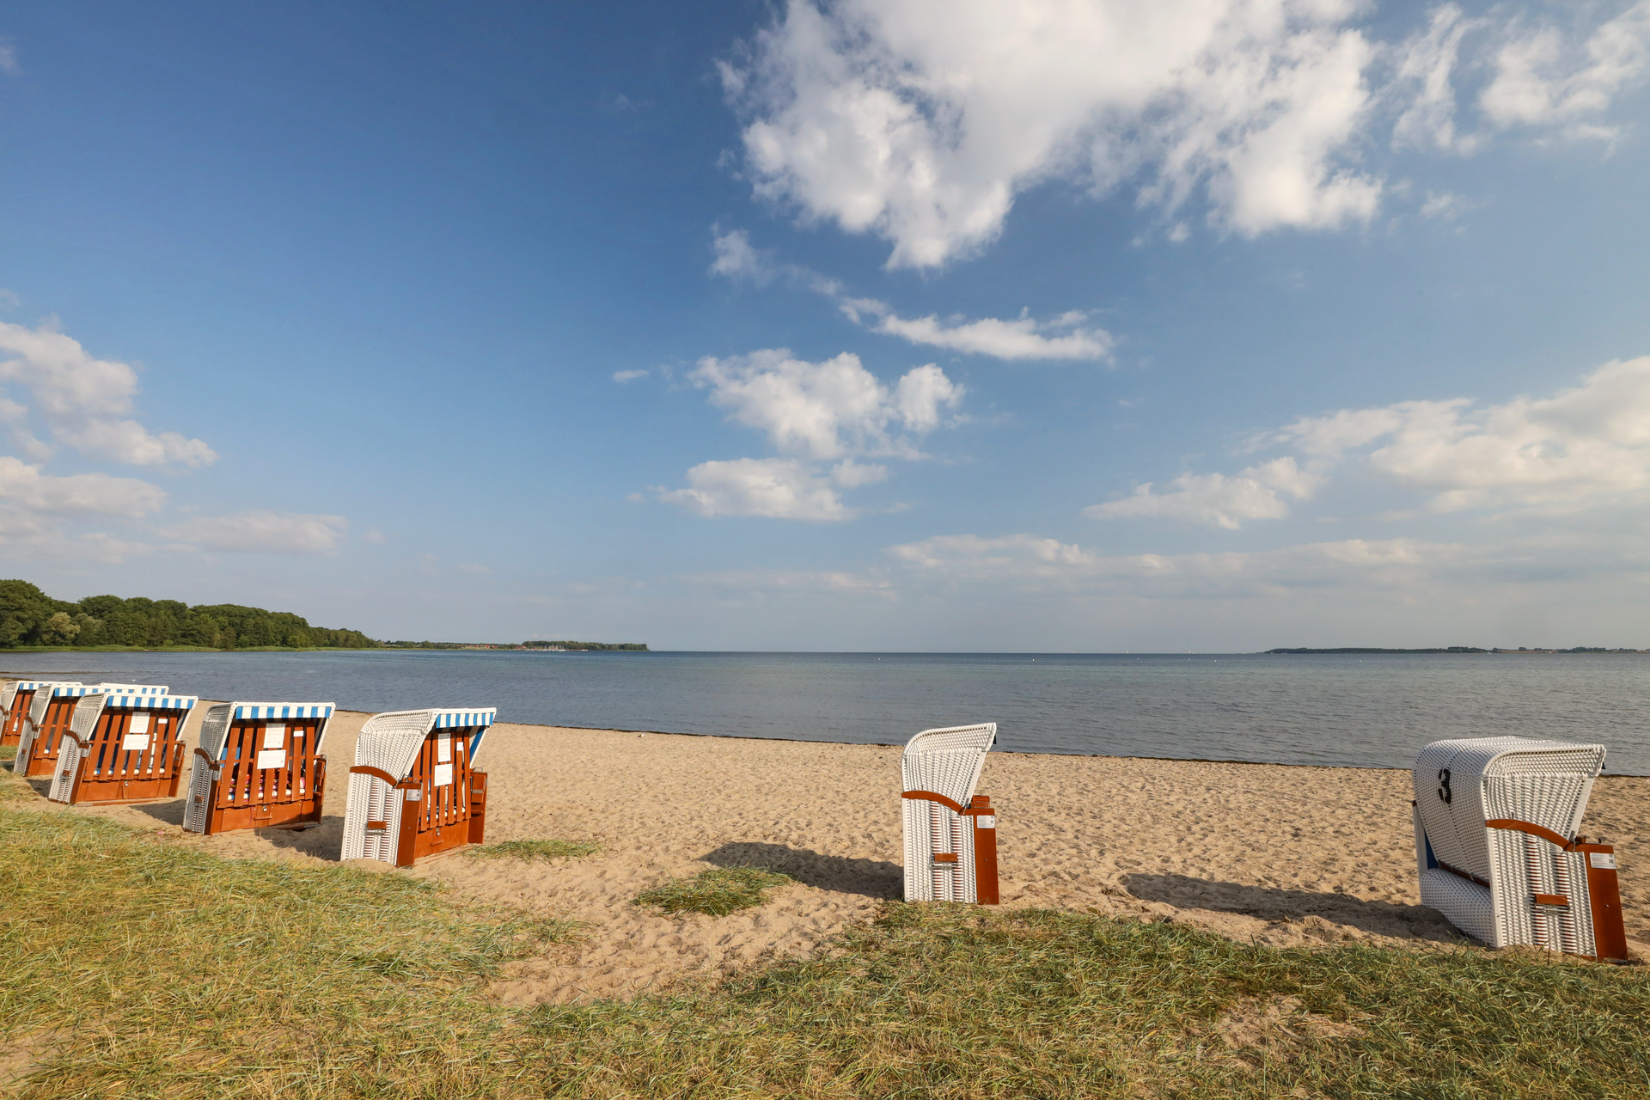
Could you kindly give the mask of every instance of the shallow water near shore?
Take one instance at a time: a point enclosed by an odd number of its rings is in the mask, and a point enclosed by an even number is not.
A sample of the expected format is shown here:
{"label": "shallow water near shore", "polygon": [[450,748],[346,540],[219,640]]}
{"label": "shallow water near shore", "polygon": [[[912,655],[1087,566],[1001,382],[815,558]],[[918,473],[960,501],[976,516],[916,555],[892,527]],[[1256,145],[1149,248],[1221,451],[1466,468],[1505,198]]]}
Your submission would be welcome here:
{"label": "shallow water near shore", "polygon": [[1611,774],[1650,775],[1650,654],[1469,655],[1203,655],[632,653],[383,650],[350,652],[245,653],[81,652],[14,654],[0,658],[8,674],[165,683],[173,690],[212,699],[323,701],[367,711],[433,706],[497,706],[501,720],[538,724],[857,743],[901,743],[923,727],[997,721],[1000,750],[1367,767],[1410,767],[1420,745],[1442,737],[1516,735],[1604,742]]}

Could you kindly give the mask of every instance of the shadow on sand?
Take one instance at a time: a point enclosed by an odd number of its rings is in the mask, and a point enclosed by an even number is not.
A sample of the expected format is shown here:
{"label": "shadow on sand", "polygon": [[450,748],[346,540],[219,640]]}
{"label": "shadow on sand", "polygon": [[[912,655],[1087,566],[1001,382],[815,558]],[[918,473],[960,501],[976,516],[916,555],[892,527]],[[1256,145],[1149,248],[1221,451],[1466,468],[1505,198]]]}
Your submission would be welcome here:
{"label": "shadow on sand", "polygon": [[1179,908],[1239,913],[1268,921],[1299,921],[1310,916],[1370,933],[1401,938],[1418,938],[1444,943],[1461,943],[1464,937],[1433,909],[1418,905],[1363,900],[1347,894],[1291,890],[1193,878],[1185,875],[1133,873],[1123,878],[1129,893],[1140,900],[1166,903]]}
{"label": "shadow on sand", "polygon": [[[324,816],[319,824],[297,829],[275,828],[260,828],[234,831],[250,834],[279,850],[292,850],[309,856],[334,862],[339,860],[342,840],[343,817],[336,815]],[[185,803],[182,798],[170,801],[132,804],[132,808],[164,824],[181,828]],[[231,836],[236,834],[232,832],[218,835]]]}
{"label": "shadow on sand", "polygon": [[805,884],[816,888],[878,899],[897,899],[903,895],[903,870],[899,865],[883,861],[824,855],[814,851],[761,842],[729,842],[699,858],[717,867],[758,866],[788,874]]}

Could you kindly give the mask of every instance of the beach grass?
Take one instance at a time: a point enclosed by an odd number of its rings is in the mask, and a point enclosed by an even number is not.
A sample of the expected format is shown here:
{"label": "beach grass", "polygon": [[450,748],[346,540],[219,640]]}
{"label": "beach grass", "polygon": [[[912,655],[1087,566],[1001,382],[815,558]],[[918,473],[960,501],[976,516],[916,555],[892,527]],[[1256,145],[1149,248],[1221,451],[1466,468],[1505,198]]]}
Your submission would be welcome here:
{"label": "beach grass", "polygon": [[600,850],[600,846],[594,842],[553,839],[519,839],[471,847],[466,850],[474,858],[504,858],[534,861],[580,858],[591,855]]}
{"label": "beach grass", "polygon": [[767,901],[766,891],[795,881],[791,876],[759,867],[743,866],[726,868],[712,868],[687,878],[674,878],[637,896],[634,903],[641,906],[658,908],[667,913],[694,912],[712,916],[722,916],[738,910],[763,905]]}
{"label": "beach grass", "polygon": [[1105,1097],[1172,1100],[1295,1097],[1461,1100],[1639,1099],[1650,1094],[1649,973],[1522,952],[1356,947],[1282,950],[1234,942],[1180,924],[1121,921],[1086,913],[891,904],[815,959],[780,961],[637,1000],[510,1011],[486,995],[487,982],[515,957],[558,942],[557,952],[578,951],[576,927],[457,905],[452,896],[409,876],[214,858],[157,830],[137,831],[73,811],[41,811],[0,806],[0,881],[7,891],[0,940],[0,1095],[23,1097],[413,1097],[454,1100],[484,1097],[725,1098],[761,1096],[911,1098]]}
{"label": "beach grass", "polygon": [[16,757],[18,749],[18,745],[5,745],[0,747],[0,763],[4,763],[8,764],[14,761]]}

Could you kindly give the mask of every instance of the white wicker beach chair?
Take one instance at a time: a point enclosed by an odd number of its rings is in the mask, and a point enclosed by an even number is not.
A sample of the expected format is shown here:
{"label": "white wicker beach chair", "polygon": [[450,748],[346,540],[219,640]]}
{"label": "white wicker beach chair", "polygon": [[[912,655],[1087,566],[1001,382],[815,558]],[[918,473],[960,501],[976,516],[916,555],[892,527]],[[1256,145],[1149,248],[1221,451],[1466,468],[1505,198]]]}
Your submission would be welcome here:
{"label": "white wicker beach chair", "polygon": [[1508,737],[1440,740],[1424,747],[1413,770],[1415,842],[1422,900],[1467,934],[1493,947],[1528,945],[1599,959],[1627,958],[1613,847],[1576,836],[1595,778],[1602,772],[1605,746]]}
{"label": "white wicker beach chair", "polygon": [[0,687],[0,745],[16,745],[20,743],[34,696],[40,689],[58,686],[79,686],[77,682],[55,681],[7,680]]}
{"label": "white wicker beach chair", "polygon": [[239,828],[296,827],[319,823],[324,799],[326,758],[322,751],[326,728],[335,708],[333,703],[230,702],[211,706],[202,719],[199,742],[192,759],[183,824],[185,830],[208,835]]}
{"label": "white wicker beach chair", "polygon": [[83,684],[75,682],[53,682],[41,686],[35,692],[25,719],[13,768],[15,774],[30,776],[48,776],[54,774],[57,755],[63,735],[68,731],[73,713],[80,698],[95,693],[118,692],[126,696],[166,696],[169,690],[163,685]]}
{"label": "white wicker beach chair", "polygon": [[131,694],[103,687],[77,689],[69,729],[60,736],[48,799],[71,804],[95,802],[133,802],[175,797],[180,783],[183,746],[180,734],[197,697],[145,693]]}
{"label": "white wicker beach chair", "polygon": [[485,824],[486,774],[471,769],[486,732],[496,719],[496,708],[452,708],[380,713],[367,720],[356,741],[356,765],[350,769],[341,859],[367,858],[408,867],[418,858],[483,840]]}
{"label": "white wicker beach chair", "polygon": [[996,845],[996,815],[987,798],[974,795],[986,755],[995,740],[996,724],[925,730],[912,738],[902,754],[905,899],[909,901],[948,901],[997,904]]}

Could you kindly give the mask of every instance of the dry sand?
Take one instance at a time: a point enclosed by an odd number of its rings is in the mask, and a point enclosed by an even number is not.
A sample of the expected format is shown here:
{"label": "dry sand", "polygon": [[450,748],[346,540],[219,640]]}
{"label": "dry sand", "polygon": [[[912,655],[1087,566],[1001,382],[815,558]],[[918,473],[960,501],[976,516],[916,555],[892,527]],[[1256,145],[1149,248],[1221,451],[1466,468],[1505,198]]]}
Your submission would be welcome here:
{"label": "dry sand", "polygon": [[[586,924],[584,940],[514,964],[495,992],[512,1005],[632,995],[685,975],[733,969],[767,957],[808,953],[902,892],[898,748],[506,725],[493,728],[477,761],[490,774],[487,840],[554,838],[599,842],[597,855],[554,863],[474,858],[457,851],[403,871],[449,885],[460,899],[498,902]],[[1352,941],[1462,942],[1438,914],[1418,905],[1407,771],[992,753],[979,787],[999,809],[1001,892],[1005,907],[1043,906],[1184,922],[1242,940],[1281,945]],[[1616,844],[1629,934],[1636,954],[1650,957],[1650,779],[1606,777],[1597,784],[1582,831]],[[167,829],[164,834],[225,856],[331,861],[339,855],[347,771],[364,714],[343,712],[334,719],[324,747],[332,764],[322,825],[302,832],[257,829],[204,838]],[[799,881],[772,893],[770,905],[717,918],[694,914],[668,916],[631,904],[636,894],[672,876],[749,863],[787,872]],[[178,825],[182,800],[90,810],[134,825]],[[191,750],[201,706],[185,732]]]}

